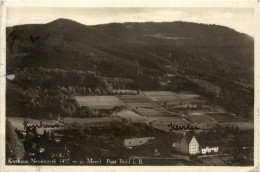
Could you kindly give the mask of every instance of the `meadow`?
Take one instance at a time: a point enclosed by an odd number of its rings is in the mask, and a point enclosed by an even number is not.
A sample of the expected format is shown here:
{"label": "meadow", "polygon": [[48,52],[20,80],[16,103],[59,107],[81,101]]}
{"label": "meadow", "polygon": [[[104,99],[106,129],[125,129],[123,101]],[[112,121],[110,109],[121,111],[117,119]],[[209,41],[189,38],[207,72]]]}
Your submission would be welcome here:
{"label": "meadow", "polygon": [[114,116],[110,116],[112,117],[107,117],[91,118],[82,118],[66,117],[61,120],[61,121],[64,125],[68,125],[77,124],[75,123],[82,125],[90,125],[88,126],[93,125],[97,125],[107,123],[119,123],[121,122],[121,118]]}
{"label": "meadow", "polygon": [[197,123],[201,123],[201,122],[205,123],[209,123],[216,122],[216,120],[210,117],[203,113],[194,112],[190,112],[188,117],[192,122]]}
{"label": "meadow", "polygon": [[130,110],[124,110],[113,114],[112,116],[115,116],[123,118],[130,122],[148,122],[149,120],[150,119],[145,116],[142,116]]}
{"label": "meadow", "polygon": [[[19,130],[24,130],[23,122],[27,120],[29,124],[40,124],[40,121],[45,124],[58,124],[60,129],[67,129],[76,125],[77,127],[81,125],[85,126],[102,125],[109,123],[121,123],[123,119],[129,122],[138,123],[146,123],[151,125],[156,128],[167,131],[169,131],[168,125],[171,123],[178,125],[186,125],[191,123],[202,128],[212,128],[218,123],[224,126],[232,126],[244,130],[248,130],[253,129],[253,124],[242,120],[236,116],[222,110],[218,111],[219,108],[212,105],[205,98],[191,92],[182,92],[178,93],[167,91],[145,91],[140,94],[132,95],[101,96],[76,96],[79,105],[88,107],[90,109],[112,109],[117,106],[125,105],[128,108],[118,111],[114,111],[111,116],[101,117],[80,118],[78,117],[62,117],[60,121],[40,119],[29,119],[18,117],[11,117],[7,119]],[[186,108],[187,105],[202,103],[204,102],[200,107],[196,106],[195,108]],[[38,132],[39,134],[43,133],[44,129],[39,127]],[[175,108],[172,108],[172,104],[176,104]],[[54,129],[47,129],[45,130],[56,130]]]}
{"label": "meadow", "polygon": [[59,122],[54,120],[42,119],[33,119],[29,118],[15,117],[7,117],[7,120],[10,121],[12,126],[19,131],[25,131],[25,129],[23,123],[26,121],[28,121],[28,126],[33,125],[40,125],[40,123],[41,121],[43,125],[47,124],[49,125],[53,125],[57,124],[58,126],[58,128],[37,128],[38,135],[39,134],[43,134],[44,130],[48,131],[52,131],[65,129],[68,127],[63,124]]}
{"label": "meadow", "polygon": [[152,100],[145,95],[121,95],[117,96],[120,100],[131,108],[131,109],[140,114],[143,116],[152,117],[173,116],[176,115],[174,112],[169,111],[161,106],[157,103]]}
{"label": "meadow", "polygon": [[245,120],[236,116],[232,116],[230,113],[226,112],[222,113],[216,112],[209,112],[205,113],[208,114],[206,115],[214,119],[218,122],[220,123],[229,122],[235,122],[241,121]]}
{"label": "meadow", "polygon": [[254,123],[252,122],[226,122],[222,123],[222,124],[228,127],[232,127],[236,128],[237,127],[241,130],[253,130],[254,128]]}
{"label": "meadow", "polygon": [[75,97],[77,101],[80,106],[85,106],[89,108],[90,109],[112,109],[116,106],[120,106],[124,104],[116,97],[114,96],[77,96]]}
{"label": "meadow", "polygon": [[199,126],[202,128],[215,128],[216,124],[220,124],[223,126],[231,126],[236,127],[236,125],[239,129],[246,130],[250,130],[254,127],[252,122],[248,122],[234,114],[228,112],[224,109],[201,96],[192,92],[181,92],[175,93],[177,92],[163,91],[146,91],[142,92],[153,101],[158,104],[165,108],[165,109],[175,113],[176,117],[167,118],[167,117],[152,119],[151,122],[156,127],[164,130],[167,129],[167,123],[171,123],[172,120],[174,124],[181,124],[187,122],[187,120],[195,125]]}
{"label": "meadow", "polygon": [[143,93],[153,100],[161,104],[166,104],[164,105],[170,106],[175,109],[180,108],[185,108],[190,107],[188,108],[196,107],[198,103],[204,103],[205,101],[201,96],[192,92],[182,92],[176,93],[178,92],[162,91],[146,91]]}

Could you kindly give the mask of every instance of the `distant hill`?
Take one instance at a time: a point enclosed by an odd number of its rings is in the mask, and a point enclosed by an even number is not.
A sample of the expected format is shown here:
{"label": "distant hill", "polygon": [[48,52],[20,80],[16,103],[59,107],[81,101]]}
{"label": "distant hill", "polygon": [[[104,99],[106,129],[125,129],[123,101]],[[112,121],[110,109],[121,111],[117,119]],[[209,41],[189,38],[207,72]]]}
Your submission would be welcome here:
{"label": "distant hill", "polygon": [[[114,23],[91,26],[86,26],[77,22],[65,19],[59,19],[46,24],[37,24],[21,25],[7,28],[7,69],[15,72],[30,69],[36,70],[40,67],[43,69],[58,69],[64,71],[71,70],[95,72],[95,77],[105,79],[112,88],[116,86],[110,81],[116,78],[126,79],[128,83],[133,82],[129,85],[121,82],[121,87],[126,87],[130,89],[139,89],[146,90],[157,89],[180,90],[188,89],[204,95],[216,101],[232,112],[238,113],[248,118],[253,118],[254,86],[254,39],[247,35],[226,27],[215,25],[210,25],[182,22],[173,22],[155,23],[151,22],[141,23]],[[73,86],[69,80],[73,79],[65,76],[62,81],[63,86],[68,86],[67,81]],[[32,84],[24,86],[21,82],[14,87],[32,88]],[[159,84],[165,80],[171,80],[171,83],[166,86]],[[34,86],[37,85],[37,78],[32,79]],[[74,79],[74,86],[81,81]],[[174,77],[166,77],[169,74]],[[27,80],[29,74],[25,75]],[[46,89],[50,86],[45,85]],[[94,89],[93,84],[90,88]]]}

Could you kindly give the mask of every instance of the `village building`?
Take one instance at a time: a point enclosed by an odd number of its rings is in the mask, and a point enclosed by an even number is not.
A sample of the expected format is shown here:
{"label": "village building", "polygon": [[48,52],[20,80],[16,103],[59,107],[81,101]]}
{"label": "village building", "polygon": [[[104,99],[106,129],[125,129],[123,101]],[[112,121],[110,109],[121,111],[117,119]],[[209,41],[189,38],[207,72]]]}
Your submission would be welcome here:
{"label": "village building", "polygon": [[194,155],[199,153],[199,144],[195,137],[193,136],[189,144],[189,154],[190,154]]}
{"label": "village building", "polygon": [[45,148],[44,147],[40,147],[38,151],[40,152],[38,153],[42,153],[45,152]]}
{"label": "village building", "polygon": [[219,147],[217,143],[217,142],[214,137],[198,136],[197,137],[200,147],[200,153],[202,154],[215,153],[219,152]]}
{"label": "village building", "polygon": [[151,140],[155,139],[155,137],[144,137],[142,138],[138,138],[124,139],[124,144],[126,147],[131,149],[131,148],[135,146],[139,146],[144,144]]}
{"label": "village building", "polygon": [[194,155],[199,153],[199,144],[196,138],[194,137],[196,136],[185,136],[183,137],[172,144],[172,148],[173,146],[177,151],[185,153]]}
{"label": "village building", "polygon": [[203,147],[205,148],[201,148],[201,153],[204,154],[214,152],[218,152],[218,149],[220,148],[216,147]]}
{"label": "village building", "polygon": [[172,143],[172,147],[177,151],[193,155],[199,154],[216,153],[219,151],[219,148],[215,142],[211,142],[213,141],[202,136],[196,136],[196,137],[192,135],[184,135],[182,138]]}
{"label": "village building", "polygon": [[154,155],[152,155],[156,157],[160,156],[160,151],[159,153],[158,149],[155,149],[154,151]]}
{"label": "village building", "polygon": [[32,157],[36,155],[35,152],[29,152],[28,155],[30,157]]}
{"label": "village building", "polygon": [[20,131],[20,135],[21,134],[23,139],[24,139],[27,133],[24,131]]}

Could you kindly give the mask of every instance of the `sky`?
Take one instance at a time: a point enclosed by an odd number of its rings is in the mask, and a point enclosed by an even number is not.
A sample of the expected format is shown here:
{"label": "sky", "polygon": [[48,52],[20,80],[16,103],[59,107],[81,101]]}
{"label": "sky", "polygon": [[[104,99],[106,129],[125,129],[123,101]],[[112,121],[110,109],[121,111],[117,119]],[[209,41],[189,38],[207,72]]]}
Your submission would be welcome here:
{"label": "sky", "polygon": [[77,7],[71,8],[65,7],[61,8],[39,7],[30,8],[28,7],[7,7],[6,25],[11,26],[23,24],[42,24],[50,22],[59,18],[64,18],[73,20],[86,25],[94,25],[115,22],[121,23],[126,22],[146,22],[150,21],[155,22],[163,22],[184,21],[208,24],[215,24],[229,27],[234,29],[239,32],[245,33],[252,36],[254,35],[254,8],[198,8],[190,7],[186,8],[180,7],[173,7],[167,8],[163,7],[159,8],[149,7],[112,7],[108,7],[104,8],[100,7],[85,8]]}

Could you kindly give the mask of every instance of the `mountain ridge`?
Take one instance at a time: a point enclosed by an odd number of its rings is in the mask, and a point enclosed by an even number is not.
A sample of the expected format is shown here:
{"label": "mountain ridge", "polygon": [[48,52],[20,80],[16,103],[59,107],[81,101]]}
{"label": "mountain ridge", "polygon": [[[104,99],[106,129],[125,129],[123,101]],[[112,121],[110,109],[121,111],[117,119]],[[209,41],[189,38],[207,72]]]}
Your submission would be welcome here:
{"label": "mountain ridge", "polygon": [[[7,28],[7,70],[24,70],[24,68],[33,68],[42,67],[48,69],[71,69],[83,71],[90,70],[105,78],[116,78],[118,77],[133,80],[135,84],[129,89],[141,89],[145,90],[154,89],[190,89],[201,94],[208,96],[217,101],[227,101],[223,106],[237,113],[245,113],[251,117],[253,103],[254,65],[254,39],[246,34],[242,34],[232,29],[223,26],[200,24],[185,22],[169,22],[155,23],[151,22],[137,23],[133,22],[104,24],[87,26],[71,20],[63,19],[59,19],[46,24],[34,25],[22,25]],[[167,78],[173,83],[166,87],[160,86],[160,82],[166,79],[166,74],[171,74],[178,77],[172,78]],[[204,81],[213,85],[209,92],[196,82],[199,80]],[[221,88],[221,94],[216,92],[218,86]],[[236,110],[236,106],[241,106],[241,108]],[[66,83],[69,77],[62,82]],[[228,107],[230,103],[232,107]]]}
{"label": "mountain ridge", "polygon": [[119,25],[136,24],[145,24],[154,23],[152,24],[158,23],[156,24],[165,23],[167,24],[172,23],[185,23],[201,25],[214,26],[216,26],[220,28],[226,29],[237,32],[237,33],[242,34],[251,38],[253,38],[253,36],[247,34],[242,32],[240,32],[232,28],[226,26],[215,24],[210,24],[200,23],[184,21],[180,20],[176,21],[154,22],[150,21],[142,22],[113,22],[101,24],[90,25],[84,24],[75,20],[64,18],[59,18],[44,24],[25,24],[9,26],[6,28],[19,27],[17,26],[35,25],[49,25],[57,23],[62,24],[62,23],[73,24],[78,24],[89,27],[101,26],[108,25],[118,24]]}

